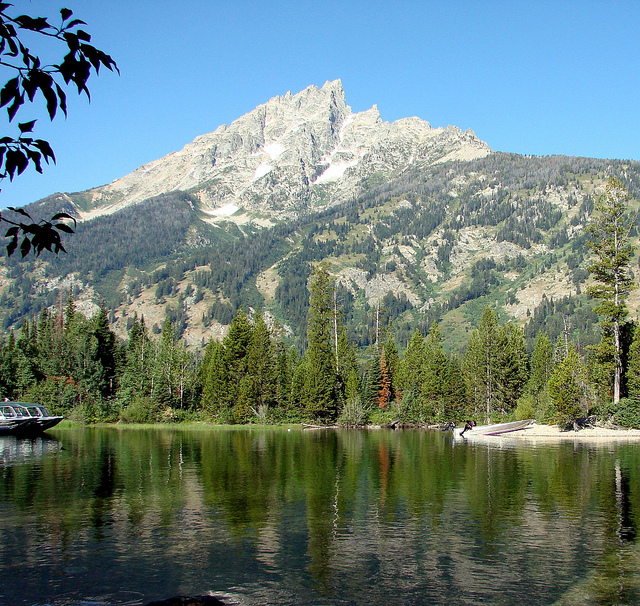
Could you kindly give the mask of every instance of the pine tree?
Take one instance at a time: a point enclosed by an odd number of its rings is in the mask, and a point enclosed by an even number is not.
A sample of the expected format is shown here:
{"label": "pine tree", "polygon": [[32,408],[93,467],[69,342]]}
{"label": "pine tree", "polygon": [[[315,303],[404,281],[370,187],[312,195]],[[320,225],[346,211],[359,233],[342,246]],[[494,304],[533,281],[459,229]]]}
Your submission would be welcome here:
{"label": "pine tree", "polygon": [[36,384],[41,377],[38,369],[37,360],[37,332],[33,326],[33,329],[28,319],[22,325],[16,344],[14,356],[15,365],[14,386],[13,398],[23,398]]}
{"label": "pine tree", "polygon": [[399,364],[399,355],[395,340],[390,329],[387,332],[387,338],[383,346],[384,358],[389,376],[389,381],[390,399],[395,401],[398,397],[396,386]]}
{"label": "pine tree", "polygon": [[156,403],[166,407],[173,407],[176,398],[174,377],[176,372],[174,350],[176,340],[174,328],[169,318],[167,318],[164,323],[160,338],[160,342],[156,345],[156,353],[153,366],[153,379],[152,398]]}
{"label": "pine tree", "polygon": [[589,388],[586,369],[574,347],[570,344],[568,356],[556,367],[551,376],[548,383],[549,394],[554,405],[556,414],[555,421],[563,425],[576,418],[586,416],[588,412]]}
{"label": "pine tree", "polygon": [[295,352],[287,348],[282,341],[278,340],[275,345],[276,367],[276,398],[277,406],[286,412],[290,410],[292,402],[292,388],[294,361]]}
{"label": "pine tree", "polygon": [[493,411],[504,414],[513,410],[528,380],[528,364],[523,331],[511,322],[502,327],[499,326],[496,313],[488,307],[483,314],[479,328],[473,332],[463,359],[463,370],[469,393],[476,412],[484,411],[488,421]]}
{"label": "pine tree", "polygon": [[525,341],[524,330],[510,322],[500,328],[498,342],[497,381],[497,398],[504,414],[510,412],[515,408],[518,399],[523,392],[529,376],[528,359]]}
{"label": "pine tree", "polygon": [[363,395],[366,408],[377,407],[379,403],[379,396],[382,384],[381,362],[382,352],[379,348],[374,345],[371,348],[369,361],[363,383]]}
{"label": "pine tree", "polygon": [[626,374],[627,380],[628,398],[640,405],[640,323],[635,328],[631,345],[629,351],[627,370]]}
{"label": "pine tree", "polygon": [[16,360],[16,347],[15,336],[11,330],[7,343],[0,348],[0,397],[12,398],[15,390]]}
{"label": "pine tree", "polygon": [[349,341],[346,332],[343,327],[340,327],[338,333],[338,345],[337,349],[338,357],[338,361],[337,368],[339,369],[338,376],[338,384],[339,396],[342,401],[346,401],[347,397],[345,392],[347,382],[352,373],[355,371],[357,376],[358,367],[356,351],[354,347]]}
{"label": "pine tree", "polygon": [[594,261],[588,268],[596,284],[588,287],[588,295],[600,301],[595,310],[601,317],[602,338],[599,347],[599,355],[607,361],[611,369],[614,405],[618,405],[621,395],[623,369],[623,355],[622,332],[627,313],[626,301],[633,284],[630,272],[630,261],[634,248],[629,241],[629,234],[633,224],[628,215],[627,210],[631,197],[618,179],[612,178],[607,182],[606,191],[595,205],[593,215],[587,228],[590,238],[588,245],[595,257]]}
{"label": "pine tree", "polygon": [[[152,379],[153,346],[148,336],[143,316],[139,320],[136,312],[129,334],[129,339],[125,351],[124,367],[119,382],[118,398],[123,405],[127,405],[136,398],[151,397]],[[69,320],[66,327],[70,327]]]}
{"label": "pine tree", "polygon": [[378,393],[378,407],[382,409],[386,409],[391,399],[391,375],[386,361],[384,349],[383,350],[380,357],[380,385]]}
{"label": "pine tree", "polygon": [[229,380],[229,376],[226,364],[225,351],[221,342],[211,339],[207,345],[201,366],[199,370],[202,390],[202,406],[209,414],[218,414],[229,407],[230,403]]}
{"label": "pine tree", "polygon": [[537,400],[540,394],[546,387],[553,369],[553,348],[550,340],[546,332],[541,332],[537,335],[531,360],[530,377],[527,386],[527,391],[533,395]]}
{"label": "pine tree", "polygon": [[417,390],[422,382],[421,376],[424,353],[424,340],[422,334],[417,329],[412,336],[404,356],[399,365],[397,383],[397,387],[401,394],[403,394],[411,390]]}
{"label": "pine tree", "polygon": [[447,356],[443,350],[440,330],[438,324],[434,323],[431,328],[424,345],[423,364],[421,374],[421,396],[423,403],[424,420],[442,422],[460,419],[466,404],[464,381],[458,363]]}
{"label": "pine tree", "polygon": [[247,355],[247,375],[250,379],[250,388],[249,395],[252,407],[265,406],[273,406],[276,401],[276,363],[273,344],[270,333],[261,314],[257,311],[254,317],[254,323]]}
{"label": "pine tree", "polygon": [[307,336],[308,347],[305,356],[307,362],[306,367],[306,376],[302,396],[302,400],[307,414],[321,420],[336,419],[338,404],[336,389],[336,367],[333,338],[334,320],[333,293],[334,285],[326,265],[321,263],[315,269],[310,280],[310,293]]}
{"label": "pine tree", "polygon": [[345,389],[345,398],[346,402],[361,402],[361,385],[357,370],[356,368],[352,368],[348,377]]}
{"label": "pine tree", "polygon": [[229,382],[230,396],[233,403],[235,403],[239,395],[240,386],[247,373],[248,364],[247,359],[248,350],[251,342],[252,328],[247,316],[241,308],[232,321],[227,334],[223,341],[226,366],[229,377]]}
{"label": "pine tree", "polygon": [[180,410],[190,410],[194,408],[196,404],[197,394],[197,382],[198,368],[194,355],[187,350],[184,340],[180,340],[175,344],[174,351],[174,355],[176,390],[177,394],[175,404]]}
{"label": "pine tree", "polygon": [[486,308],[482,316],[480,326],[472,332],[463,360],[463,371],[472,403],[477,414],[484,412],[488,423],[497,403],[497,376],[499,371],[498,359],[499,328],[496,313],[491,308]]}
{"label": "pine tree", "polygon": [[92,349],[91,354],[94,370],[94,387],[105,398],[114,394],[115,390],[117,342],[115,333],[110,328],[106,308],[103,302],[99,311],[94,317],[92,321]]}

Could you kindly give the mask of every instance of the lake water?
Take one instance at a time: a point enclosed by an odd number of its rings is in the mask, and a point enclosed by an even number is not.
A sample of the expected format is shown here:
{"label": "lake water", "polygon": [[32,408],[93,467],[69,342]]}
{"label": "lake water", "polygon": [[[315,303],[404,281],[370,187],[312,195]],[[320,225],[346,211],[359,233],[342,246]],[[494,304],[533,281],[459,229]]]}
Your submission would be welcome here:
{"label": "lake water", "polygon": [[640,444],[610,444],[596,447],[575,443],[534,445],[498,438],[494,444],[455,441],[438,431],[307,431],[276,428],[138,429],[61,429],[34,440],[0,437],[0,606],[93,604],[137,605],[178,595],[216,594],[229,603],[248,605],[483,604],[507,605],[640,604],[640,550],[637,538],[640,510]]}

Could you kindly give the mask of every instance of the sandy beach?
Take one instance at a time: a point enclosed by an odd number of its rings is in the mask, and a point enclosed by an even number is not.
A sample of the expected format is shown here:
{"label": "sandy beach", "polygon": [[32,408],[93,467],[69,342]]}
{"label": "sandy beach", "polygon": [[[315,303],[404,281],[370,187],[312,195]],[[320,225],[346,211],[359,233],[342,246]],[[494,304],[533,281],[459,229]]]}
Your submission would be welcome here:
{"label": "sandy beach", "polygon": [[557,426],[545,425],[537,423],[525,429],[504,434],[505,436],[526,440],[542,440],[547,439],[556,441],[559,440],[569,440],[573,441],[580,440],[597,442],[622,441],[636,441],[640,442],[640,429],[614,429],[597,427],[582,429],[578,431],[563,431]]}

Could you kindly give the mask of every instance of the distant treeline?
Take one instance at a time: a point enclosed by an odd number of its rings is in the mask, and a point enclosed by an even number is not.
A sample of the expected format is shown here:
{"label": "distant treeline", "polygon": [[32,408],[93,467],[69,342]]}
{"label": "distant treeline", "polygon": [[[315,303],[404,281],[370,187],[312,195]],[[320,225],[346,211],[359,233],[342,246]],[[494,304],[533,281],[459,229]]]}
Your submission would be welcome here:
{"label": "distant treeline", "polygon": [[[551,341],[546,328],[557,304],[544,300],[547,308],[534,315],[524,330],[512,322],[500,323],[494,309],[487,308],[463,351],[448,354],[443,350],[439,325],[434,321],[425,335],[416,330],[404,352],[399,353],[392,327],[382,322],[372,334],[373,344],[364,351],[349,339],[336,295],[336,286],[325,265],[320,264],[310,277],[306,348],[303,355],[286,344],[279,326],[268,327],[260,313],[237,312],[232,318],[227,336],[220,342],[212,340],[200,354],[188,350],[168,318],[159,336],[151,337],[143,318],[133,317],[126,343],[118,339],[110,327],[105,306],[90,320],[76,310],[71,297],[64,311],[46,311],[5,337],[0,354],[0,395],[15,400],[38,401],[71,418],[88,422],[108,421],[139,422],[202,420],[223,423],[272,423],[291,422],[338,423],[349,426],[395,422],[429,424],[474,419],[536,418],[543,421],[564,423],[573,418],[593,414],[622,426],[640,426],[640,330],[631,323],[625,324],[623,398],[615,408],[611,403],[612,367],[583,343],[575,343],[566,325],[553,327],[558,337]],[[531,354],[527,350],[525,332],[534,343]],[[570,299],[558,304],[575,305]]]}

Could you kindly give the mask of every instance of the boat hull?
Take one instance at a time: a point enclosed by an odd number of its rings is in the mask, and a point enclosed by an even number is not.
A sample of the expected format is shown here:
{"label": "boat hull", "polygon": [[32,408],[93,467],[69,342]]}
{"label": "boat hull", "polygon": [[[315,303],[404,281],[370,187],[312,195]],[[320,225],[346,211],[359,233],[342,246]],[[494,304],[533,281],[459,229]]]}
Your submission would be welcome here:
{"label": "boat hull", "polygon": [[16,434],[33,430],[38,431],[36,423],[34,419],[29,418],[25,419],[0,419],[0,435]]}
{"label": "boat hull", "polygon": [[533,420],[522,420],[524,421],[519,421],[497,424],[481,426],[477,426],[463,433],[463,429],[459,428],[455,430],[455,435],[462,438],[484,436],[495,436],[523,430],[533,426]]}
{"label": "boat hull", "polygon": [[64,417],[51,415],[47,409],[43,406],[38,404],[8,401],[0,402],[0,435],[12,434],[27,435],[37,434],[47,430],[58,424]]}

